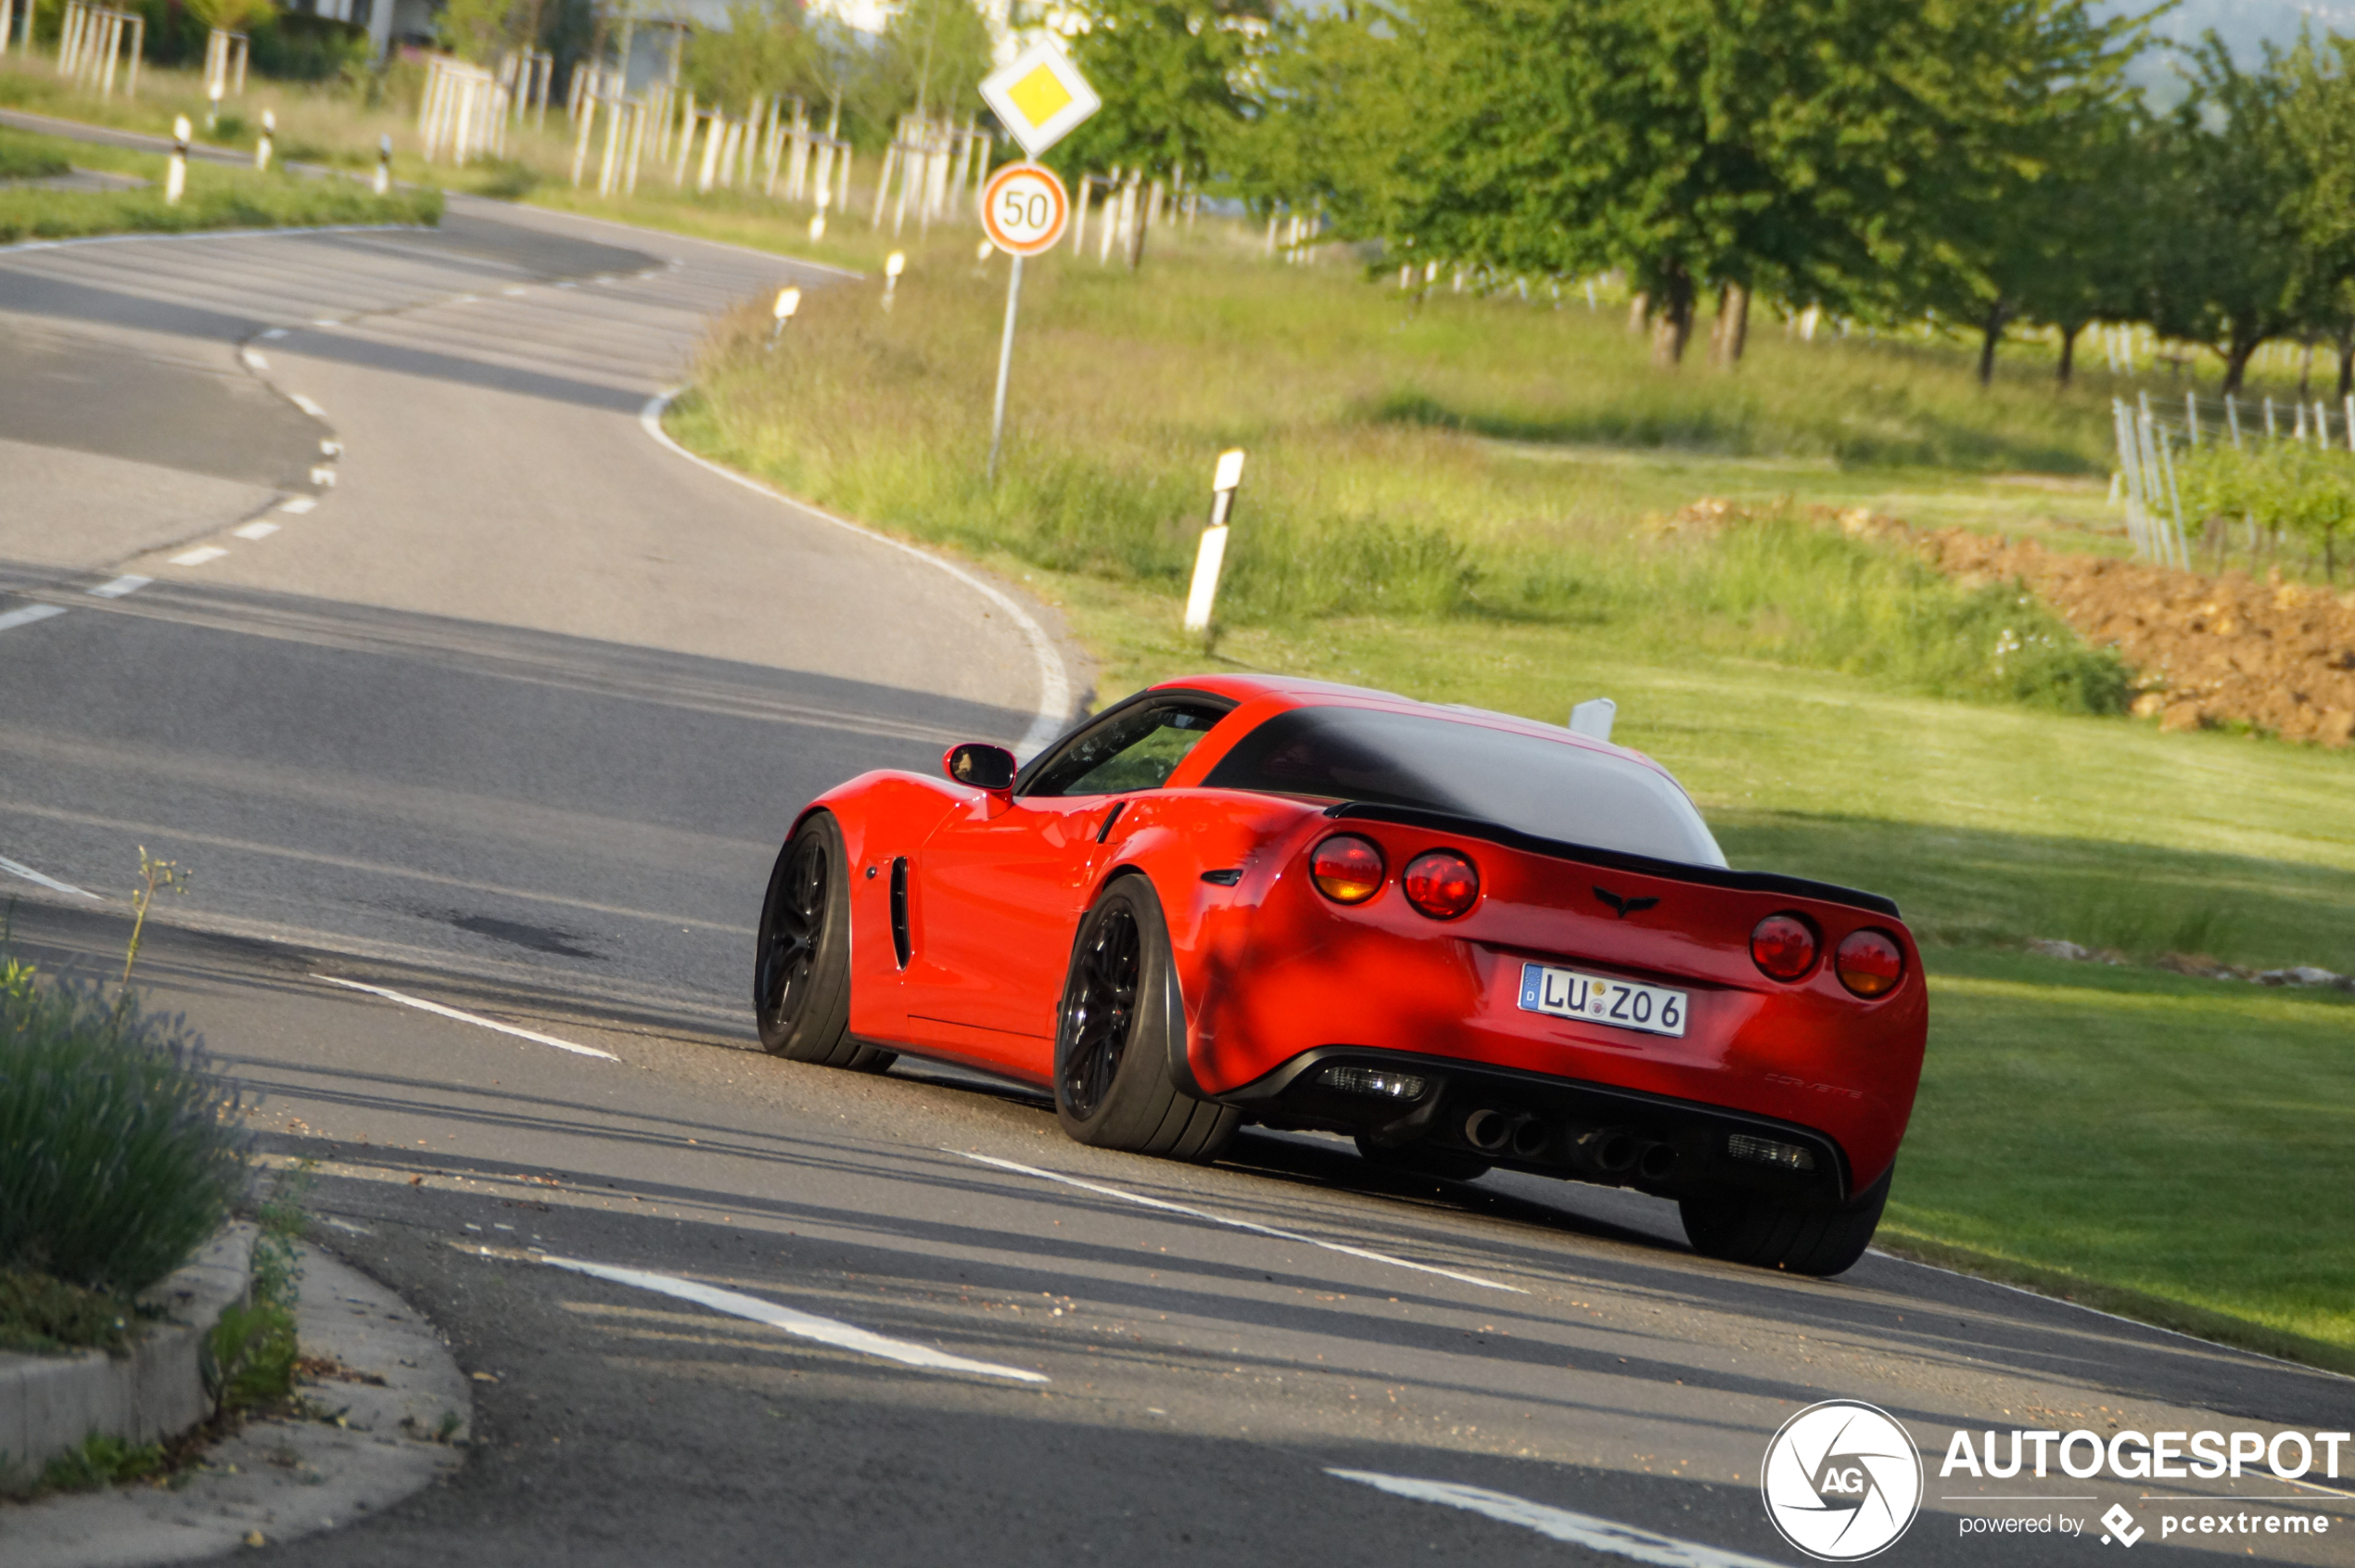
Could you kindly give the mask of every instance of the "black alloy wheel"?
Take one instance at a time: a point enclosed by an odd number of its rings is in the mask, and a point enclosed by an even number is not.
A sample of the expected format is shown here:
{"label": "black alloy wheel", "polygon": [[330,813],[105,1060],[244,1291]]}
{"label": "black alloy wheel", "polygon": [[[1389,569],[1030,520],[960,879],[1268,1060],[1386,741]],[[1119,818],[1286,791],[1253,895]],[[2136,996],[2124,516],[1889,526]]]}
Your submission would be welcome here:
{"label": "black alloy wheel", "polygon": [[865,1044],[849,1033],[851,918],[850,887],[841,827],[831,813],[821,811],[803,819],[784,844],[772,869],[757,937],[753,999],[760,1043],[771,1053],[804,1063],[880,1072],[894,1061],[894,1052]]}
{"label": "black alloy wheel", "polygon": [[1125,904],[1104,909],[1080,955],[1065,998],[1063,1026],[1066,1045],[1061,1073],[1062,1099],[1072,1114],[1084,1120],[1093,1116],[1110,1093],[1135,1028],[1141,964],[1141,941],[1135,915]]}
{"label": "black alloy wheel", "polygon": [[789,1035],[807,1006],[819,950],[827,924],[830,875],[823,835],[804,830],[794,835],[773,876],[762,922],[762,940],[756,967],[756,1001],[763,1034]]}
{"label": "black alloy wheel", "polygon": [[1178,1086],[1175,1064],[1183,1059],[1188,1035],[1184,1001],[1165,920],[1151,881],[1140,873],[1118,876],[1097,899],[1076,937],[1058,1015],[1053,1077],[1058,1118],[1070,1137],[1091,1146],[1196,1162],[1216,1159],[1243,1120],[1241,1111],[1196,1097]]}

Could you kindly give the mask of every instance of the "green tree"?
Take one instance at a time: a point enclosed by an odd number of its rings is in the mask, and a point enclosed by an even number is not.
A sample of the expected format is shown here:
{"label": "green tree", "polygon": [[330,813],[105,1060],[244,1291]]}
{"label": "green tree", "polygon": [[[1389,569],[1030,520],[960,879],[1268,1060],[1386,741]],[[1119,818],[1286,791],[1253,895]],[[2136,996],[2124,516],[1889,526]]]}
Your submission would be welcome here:
{"label": "green tree", "polygon": [[276,11],[271,0],[185,0],[185,8],[191,17],[208,29],[218,29],[233,32],[247,32],[269,22]]}
{"label": "green tree", "polygon": [[1975,227],[2032,176],[2048,123],[2108,84],[2134,43],[2132,24],[2093,20],[2085,0],[2015,0],[2004,5],[1911,0],[1400,0],[1385,8],[1339,16],[1304,29],[1305,47],[1282,63],[1275,103],[1300,116],[1301,161],[1345,231],[1438,257],[1534,274],[1622,268],[1650,301],[1663,364],[1682,359],[1697,303],[1712,288],[1763,288],[1850,310],[1892,312],[1931,294],[1968,294],[1983,260]]}
{"label": "green tree", "polygon": [[447,0],[436,21],[436,33],[442,45],[464,59],[480,65],[495,65],[501,56],[515,45],[520,32],[516,0]]}
{"label": "green tree", "polygon": [[1255,107],[1244,89],[1250,37],[1267,24],[1266,9],[1254,0],[1242,6],[1190,0],[1084,0],[1076,12],[1086,27],[1069,41],[1073,58],[1103,99],[1103,107],[1054,150],[1053,161],[1069,171],[1118,167],[1163,170],[1180,164],[1199,178],[1231,162],[1235,139]]}
{"label": "green tree", "polygon": [[682,62],[682,75],[701,103],[747,113],[755,102],[772,94],[790,93],[802,85],[808,47],[801,23],[799,0],[731,0],[726,11],[727,27],[699,30],[688,40]]}
{"label": "green tree", "polygon": [[979,108],[976,87],[991,68],[994,41],[987,19],[973,0],[907,0],[892,14],[871,57],[864,94],[867,115],[886,132],[905,111],[961,118]]}

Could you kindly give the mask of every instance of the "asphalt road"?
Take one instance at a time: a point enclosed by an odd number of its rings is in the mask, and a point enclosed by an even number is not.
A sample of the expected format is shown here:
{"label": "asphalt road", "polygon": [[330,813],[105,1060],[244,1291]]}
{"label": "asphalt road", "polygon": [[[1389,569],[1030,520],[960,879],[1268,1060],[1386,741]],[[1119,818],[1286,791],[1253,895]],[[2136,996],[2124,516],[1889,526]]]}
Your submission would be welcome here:
{"label": "asphalt road", "polygon": [[[324,1563],[1627,1562],[1610,1532],[1651,1562],[1799,1562],[1768,1525],[1755,1488],[1768,1434],[1815,1399],[1866,1398],[1904,1421],[1931,1458],[1928,1505],[1887,1562],[2014,1562],[2081,1558],[2099,1536],[1965,1536],[1964,1517],[2093,1517],[2143,1490],[2108,1482],[1940,1480],[1935,1462],[1953,1429],[2346,1427],[2353,1384],[1876,1256],[1836,1281],[1794,1280],[1695,1259],[1664,1205],[1515,1176],[1456,1185],[1381,1178],[1335,1141],[1251,1132],[1219,1167],[1185,1168],[1077,1148],[1035,1095],[912,1063],[872,1077],[774,1062],[752,1048],[744,1001],[754,906],[781,828],[808,794],[866,766],[925,764],[948,739],[1032,733],[1058,680],[1001,596],[691,465],[640,426],[709,313],[796,274],[789,262],[477,203],[455,203],[446,230],[0,249],[0,892],[20,893],[17,941],[46,963],[119,964],[140,846],[193,872],[140,959],[161,1004],[186,1012],[241,1081],[274,1158],[312,1160],[322,1237],[434,1317],[480,1381],[462,1475],[383,1516],[268,1549],[284,1561]],[[2334,1510],[2339,1535],[2254,1538],[2258,1558],[2346,1563],[2355,1513],[2318,1498],[2257,1509]],[[2256,1479],[2186,1485],[2214,1498],[2294,1490]]]}

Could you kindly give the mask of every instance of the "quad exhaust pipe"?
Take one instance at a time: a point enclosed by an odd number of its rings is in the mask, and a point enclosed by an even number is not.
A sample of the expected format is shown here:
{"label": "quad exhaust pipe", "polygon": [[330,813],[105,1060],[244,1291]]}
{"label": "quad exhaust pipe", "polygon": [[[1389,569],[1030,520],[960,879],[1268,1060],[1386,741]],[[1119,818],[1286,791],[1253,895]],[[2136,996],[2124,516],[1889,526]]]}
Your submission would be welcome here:
{"label": "quad exhaust pipe", "polygon": [[[1567,1162],[1595,1175],[1617,1180],[1632,1178],[1655,1185],[1672,1179],[1683,1162],[1675,1144],[1650,1140],[1626,1128],[1590,1129],[1567,1141]],[[1482,1155],[1537,1163],[1559,1146],[1559,1130],[1536,1115],[1514,1115],[1485,1107],[1470,1112],[1461,1126],[1463,1140]]]}

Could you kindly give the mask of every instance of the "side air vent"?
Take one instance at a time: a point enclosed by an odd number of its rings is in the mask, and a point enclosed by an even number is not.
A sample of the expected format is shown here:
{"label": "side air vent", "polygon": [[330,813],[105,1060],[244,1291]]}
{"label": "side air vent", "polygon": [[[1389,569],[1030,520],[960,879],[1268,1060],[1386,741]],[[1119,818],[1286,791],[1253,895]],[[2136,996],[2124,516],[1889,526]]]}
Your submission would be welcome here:
{"label": "side air vent", "polygon": [[906,857],[897,857],[892,862],[889,893],[890,927],[897,967],[905,970],[910,961],[911,953],[909,911],[909,863]]}

